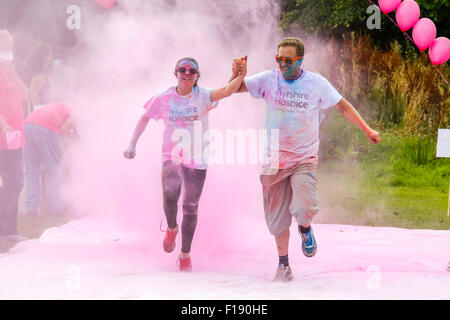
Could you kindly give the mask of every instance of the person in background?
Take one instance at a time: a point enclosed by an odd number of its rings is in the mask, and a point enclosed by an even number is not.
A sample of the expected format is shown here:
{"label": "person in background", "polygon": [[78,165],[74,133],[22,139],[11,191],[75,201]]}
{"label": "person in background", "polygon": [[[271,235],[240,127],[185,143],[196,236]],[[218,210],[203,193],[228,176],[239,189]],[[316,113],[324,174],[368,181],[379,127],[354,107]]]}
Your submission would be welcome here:
{"label": "person in background", "polygon": [[25,214],[30,215],[38,215],[41,198],[41,166],[44,167],[46,181],[43,192],[44,199],[47,207],[46,212],[50,215],[61,215],[64,211],[64,207],[61,195],[62,171],[62,163],[63,153],[61,136],[70,135],[75,133],[75,122],[71,116],[70,107],[65,103],[56,103],[42,106],[38,109],[29,114],[25,121],[25,137],[27,141],[24,152],[25,160],[25,177],[24,204]]}
{"label": "person in background", "polygon": [[15,241],[23,240],[23,237],[19,236],[17,230],[17,221],[19,198],[20,193],[23,187],[23,147],[25,143],[22,103],[28,99],[28,89],[18,75],[12,62],[14,58],[13,51],[13,46],[14,42],[10,33],[6,30],[0,30],[0,175],[2,182],[0,189],[0,237]]}
{"label": "person in background", "polygon": [[51,90],[52,84],[50,76],[52,70],[53,52],[52,46],[39,40],[36,45],[32,47],[25,60],[24,67],[25,79],[30,88],[30,99],[26,114],[27,115],[35,110],[35,106],[43,105],[50,103],[49,96]]}

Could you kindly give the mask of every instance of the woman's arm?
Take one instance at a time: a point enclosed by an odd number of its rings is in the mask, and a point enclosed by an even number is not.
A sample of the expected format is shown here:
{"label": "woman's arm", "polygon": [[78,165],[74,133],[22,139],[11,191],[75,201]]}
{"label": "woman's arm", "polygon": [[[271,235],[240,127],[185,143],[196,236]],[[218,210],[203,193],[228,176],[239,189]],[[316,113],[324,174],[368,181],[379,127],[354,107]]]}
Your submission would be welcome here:
{"label": "woman's arm", "polygon": [[211,101],[213,102],[227,97],[236,92],[240,88],[244,78],[245,78],[247,71],[247,64],[246,60],[242,59],[242,63],[240,71],[238,75],[228,83],[228,85],[222,88],[213,90],[211,93]]}
{"label": "woman's arm", "polygon": [[142,133],[143,133],[147,126],[150,119],[145,113],[144,115],[142,115],[138,122],[136,126],[131,140],[128,147],[123,153],[124,157],[128,159],[132,159],[135,157],[136,153],[136,146],[139,139]]}
{"label": "woman's arm", "polygon": [[[232,75],[230,81],[231,81],[236,77],[238,76],[240,70],[242,70],[242,61],[245,60],[245,62],[247,57],[242,57],[244,58],[237,58],[233,59],[232,68]],[[236,92],[237,93],[248,92],[248,90],[246,86],[244,79]]]}

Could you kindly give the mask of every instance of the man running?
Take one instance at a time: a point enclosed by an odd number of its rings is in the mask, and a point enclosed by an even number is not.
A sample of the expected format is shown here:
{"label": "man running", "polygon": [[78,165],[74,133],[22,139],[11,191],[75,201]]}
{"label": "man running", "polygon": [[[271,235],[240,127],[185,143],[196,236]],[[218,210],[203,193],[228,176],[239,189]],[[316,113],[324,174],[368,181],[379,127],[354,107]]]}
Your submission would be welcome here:
{"label": "man running", "polygon": [[[263,98],[266,102],[264,128],[269,132],[274,129],[279,131],[278,168],[263,166],[260,178],[263,190],[265,217],[269,230],[275,237],[279,258],[279,264],[274,281],[288,281],[293,278],[288,259],[289,229],[293,217],[295,217],[302,240],[302,251],[306,257],[313,257],[318,249],[311,226],[312,220],[318,212],[317,171],[319,143],[319,111],[334,106],[351,122],[363,130],[368,140],[374,144],[380,142],[379,133],[369,127],[350,103],[342,97],[332,85],[322,75],[305,70],[301,67],[304,54],[304,45],[299,38],[289,37],[280,41],[275,59],[280,68],[265,71],[244,79],[238,92],[249,92],[253,98]],[[237,76],[243,62],[242,58],[233,61],[233,77]],[[273,149],[268,145],[267,154],[273,154]]]}

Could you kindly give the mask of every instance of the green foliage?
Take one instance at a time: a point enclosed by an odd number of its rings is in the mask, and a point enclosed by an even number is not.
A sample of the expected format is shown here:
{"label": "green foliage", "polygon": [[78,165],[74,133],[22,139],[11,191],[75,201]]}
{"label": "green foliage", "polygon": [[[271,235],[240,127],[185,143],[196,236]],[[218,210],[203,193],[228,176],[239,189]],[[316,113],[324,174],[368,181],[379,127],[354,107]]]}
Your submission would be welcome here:
{"label": "green foliage", "polygon": [[[366,27],[368,1],[344,0],[281,0],[282,11],[280,25],[285,34],[308,38],[309,34],[316,35],[315,39],[327,39],[322,43],[306,47],[306,52],[314,52],[316,61],[327,61],[316,65],[316,71],[324,75],[343,96],[353,104],[369,125],[381,133],[381,143],[377,145],[370,144],[360,129],[351,124],[335,109],[325,111],[326,117],[321,127],[319,156],[323,178],[318,180],[336,186],[334,192],[326,193],[331,206],[341,207],[350,214],[327,222],[420,228],[450,229],[450,221],[446,216],[450,177],[450,159],[435,158],[437,128],[450,128],[450,89],[424,55],[385,15],[381,21],[381,30],[370,30]],[[450,36],[450,13],[447,0],[417,0],[421,10],[421,17],[428,17],[436,24],[438,36]],[[450,79],[450,69],[447,64],[438,66],[446,78]],[[390,17],[395,21],[395,13],[389,13]]]}
{"label": "green foliage", "polygon": [[381,144],[373,145],[369,143],[359,129],[351,124],[344,124],[345,120],[337,111],[328,117],[321,130],[320,161],[324,163],[339,163],[349,167],[359,165],[367,177],[374,180],[380,185],[395,187],[402,186],[416,188],[435,188],[439,193],[448,191],[450,180],[450,159],[444,158],[436,158],[436,139],[430,136],[416,137],[403,137],[399,135],[399,131],[392,128],[387,131],[381,133]]}
{"label": "green foliage", "polygon": [[309,0],[298,0],[294,1],[288,0],[282,2],[282,6],[283,10],[280,25],[284,30],[288,29],[291,25],[298,25],[315,34],[319,33],[332,36],[335,32],[350,31],[354,28],[361,29],[365,24],[366,14],[365,12],[367,7],[360,5],[360,1],[356,0],[336,0],[334,1],[320,0],[313,1]]}
{"label": "green foliage", "polygon": [[[381,134],[381,144],[372,145],[362,139],[360,131],[352,125],[341,127],[341,123],[333,125],[329,123],[338,113],[331,115],[324,124],[321,133],[321,146],[319,187],[325,189],[332,185],[334,190],[321,195],[332,208],[343,208],[343,214],[326,219],[321,223],[338,223],[375,226],[386,226],[412,228],[450,229],[450,219],[446,217],[450,177],[450,158],[435,158],[436,140],[428,137],[416,138],[399,136],[398,131],[392,129]],[[327,145],[327,134],[334,136],[335,146]],[[351,147],[350,143],[360,143]],[[340,131],[343,140],[339,141]]]}
{"label": "green foliage", "polygon": [[415,0],[419,5],[421,12],[421,17],[426,17],[430,19],[435,23],[437,30],[437,37],[442,36],[450,37],[450,24],[448,23],[450,20],[450,15],[449,4],[448,0]]}
{"label": "green foliage", "polygon": [[[364,119],[371,121],[379,130],[394,127],[403,135],[418,136],[436,136],[438,128],[450,128],[450,90],[439,74],[425,58],[419,57],[412,59],[402,58],[400,44],[394,42],[391,50],[383,51],[376,47],[368,36],[357,37],[352,33],[342,41],[330,41],[310,50],[323,55],[318,59],[328,62],[317,65],[317,71],[329,79],[342,95],[356,107]],[[446,65],[440,68],[444,75],[449,78],[450,70]]]}
{"label": "green foliage", "polygon": [[[381,29],[369,30],[365,24],[369,16],[366,10],[373,3],[363,0],[281,0],[281,6],[282,12],[281,16],[280,27],[286,32],[302,29],[303,33],[318,34],[328,37],[333,37],[341,39],[343,35],[352,32],[359,34],[370,36],[378,46],[383,49],[388,49],[394,40],[402,45],[402,52],[409,54],[418,55],[419,53],[417,49],[387,17],[382,14],[381,25]],[[428,17],[435,23],[438,32],[438,36],[444,36],[448,37],[450,33],[450,10],[448,10],[448,0],[417,0],[421,10],[421,17]],[[395,22],[395,12],[388,14]],[[377,5],[378,1],[372,1]]]}

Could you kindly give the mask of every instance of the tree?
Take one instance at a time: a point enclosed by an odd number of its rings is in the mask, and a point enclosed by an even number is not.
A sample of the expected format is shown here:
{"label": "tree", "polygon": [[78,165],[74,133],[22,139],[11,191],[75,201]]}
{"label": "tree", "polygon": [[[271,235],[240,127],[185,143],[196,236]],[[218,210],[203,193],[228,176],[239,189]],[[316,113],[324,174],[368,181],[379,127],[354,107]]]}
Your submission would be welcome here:
{"label": "tree", "polygon": [[[352,0],[281,0],[281,7],[282,11],[281,16],[280,27],[286,32],[293,31],[300,28],[303,32],[315,34],[319,34],[326,37],[342,38],[346,34],[352,32],[359,34],[368,34],[375,42],[375,43],[383,48],[389,48],[389,44],[396,40],[403,45],[404,50],[411,49],[411,45],[409,41],[395,25],[386,17],[382,17],[381,29],[375,29],[371,30],[367,28],[366,23],[369,16],[366,12],[368,6],[372,5],[370,1]],[[448,0],[418,0],[417,2],[421,9],[421,17],[427,17],[435,22],[438,32],[438,36],[449,36],[450,28],[450,13]],[[390,13],[391,18],[395,21],[395,13]],[[377,0],[373,2],[377,5]]]}

